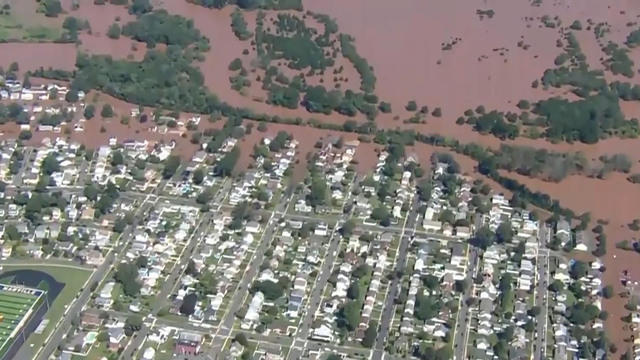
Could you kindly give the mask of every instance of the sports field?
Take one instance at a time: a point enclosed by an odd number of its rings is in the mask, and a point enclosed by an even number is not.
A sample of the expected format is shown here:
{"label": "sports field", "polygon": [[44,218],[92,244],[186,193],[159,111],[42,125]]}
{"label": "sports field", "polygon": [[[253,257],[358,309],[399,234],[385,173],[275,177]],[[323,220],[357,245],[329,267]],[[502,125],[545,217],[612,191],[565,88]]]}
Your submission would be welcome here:
{"label": "sports field", "polygon": [[37,289],[33,289],[19,286],[0,284],[0,357],[6,352],[11,344],[13,339],[20,329],[23,326],[35,307],[42,299],[45,292]]}

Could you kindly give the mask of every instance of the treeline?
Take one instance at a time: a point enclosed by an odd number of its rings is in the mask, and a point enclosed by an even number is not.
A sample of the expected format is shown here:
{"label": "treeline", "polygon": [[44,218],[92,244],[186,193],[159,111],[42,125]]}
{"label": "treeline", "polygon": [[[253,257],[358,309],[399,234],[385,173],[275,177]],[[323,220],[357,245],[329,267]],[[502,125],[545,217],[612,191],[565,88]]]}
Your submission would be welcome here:
{"label": "treeline", "polygon": [[253,33],[248,29],[248,25],[244,18],[243,14],[240,10],[236,9],[231,15],[231,27],[235,35],[238,39],[242,41],[247,40],[253,36]]}
{"label": "treeline", "polygon": [[[465,117],[458,118],[457,124],[471,124],[479,133],[490,133],[502,139],[519,137],[521,124],[532,127],[528,134],[535,138],[542,132],[537,128],[543,128],[542,134],[545,138],[555,141],[580,142],[592,144],[607,136],[637,137],[640,130],[636,119],[625,119],[618,100],[640,100],[640,87],[625,83],[617,82],[607,83],[601,70],[591,70],[575,36],[571,32],[566,35],[564,51],[555,60],[556,68],[547,69],[540,80],[543,87],[568,88],[581,99],[572,100],[556,97],[545,99],[532,104],[525,100],[517,104],[522,111],[519,115],[514,113],[504,114],[498,111],[470,113],[465,112]],[[603,50],[611,57],[603,62],[612,73],[633,77],[633,63],[628,56],[627,51],[610,42]],[[538,87],[539,83],[537,79],[531,86]],[[536,115],[535,119],[530,118],[530,114]]]}
{"label": "treeline", "polygon": [[365,92],[370,93],[375,90],[376,78],[372,68],[369,64],[366,59],[359,55],[353,43],[354,39],[349,35],[345,34],[341,34],[339,38],[341,46],[342,55],[352,63],[360,75],[361,79],[361,85],[360,89]]}
{"label": "treeline", "polygon": [[546,150],[523,146],[511,146],[502,144],[493,157],[495,164],[493,167],[516,172],[522,175],[539,178],[552,181],[560,181],[570,174],[582,171],[588,167],[587,159],[580,153],[557,153]]}
{"label": "treeline", "polygon": [[134,21],[125,24],[122,28],[122,35],[130,37],[138,41],[145,42],[149,48],[153,48],[156,44],[177,45],[182,47],[186,47],[197,43],[201,51],[206,51],[208,48],[208,39],[201,35],[200,31],[194,27],[193,20],[177,15],[172,15],[163,10],[159,10],[144,14]]}
{"label": "treeline", "polygon": [[483,134],[490,133],[501,139],[513,139],[519,136],[520,130],[517,125],[513,124],[517,119],[517,115],[514,117],[508,114],[506,120],[504,112],[492,111],[486,113],[483,106],[479,106],[474,114],[473,110],[468,110],[465,112],[466,118],[462,117],[457,121],[458,124],[465,123],[472,125],[475,130]]}
{"label": "treeline", "polygon": [[164,51],[149,50],[142,61],[138,62],[113,59],[109,56],[99,55],[78,54],[76,65],[77,69],[71,86],[75,90],[87,91],[91,89],[96,89],[123,100],[140,105],[172,109],[179,111],[210,113],[219,108],[221,104],[216,97],[208,91],[204,84],[204,78],[200,70],[191,64],[195,55],[189,51],[183,51],[180,47],[172,45]]}
{"label": "treeline", "polygon": [[236,5],[243,9],[252,9],[281,10],[296,10],[300,11],[303,9],[302,0],[186,0],[195,4],[210,8],[215,8],[220,9],[229,5]]}

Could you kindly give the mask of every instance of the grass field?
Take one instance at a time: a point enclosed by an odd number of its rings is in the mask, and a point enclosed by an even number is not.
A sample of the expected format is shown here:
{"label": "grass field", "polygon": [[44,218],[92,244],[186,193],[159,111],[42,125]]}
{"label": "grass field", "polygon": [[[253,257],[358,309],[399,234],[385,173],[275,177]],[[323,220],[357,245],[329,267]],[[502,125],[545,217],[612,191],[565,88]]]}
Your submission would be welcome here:
{"label": "grass field", "polygon": [[53,276],[56,280],[65,284],[63,289],[50,306],[49,311],[45,314],[44,319],[49,319],[49,323],[41,334],[37,334],[33,333],[27,340],[24,346],[28,346],[36,350],[40,348],[49,335],[57,325],[65,310],[72,302],[84,286],[92,271],[91,269],[84,269],[77,267],[65,267],[59,264],[49,264],[41,262],[39,263],[27,264],[23,263],[17,264],[3,264],[4,270],[6,271],[26,269],[41,271]]}
{"label": "grass field", "polygon": [[[22,1],[8,0],[11,7],[8,14],[4,14],[0,15],[0,41],[46,42],[50,42],[59,39],[62,33],[61,22],[61,18],[47,18],[41,13],[36,12],[38,4],[36,1]],[[0,0],[0,4],[4,3]]]}
{"label": "grass field", "polygon": [[14,331],[19,327],[24,326],[23,320],[30,315],[30,310],[34,309],[35,305],[42,299],[43,292],[31,289],[27,289],[24,291],[16,291],[16,288],[0,284],[0,315],[2,318],[0,321],[0,356],[6,352],[12,343],[12,338],[15,337]]}

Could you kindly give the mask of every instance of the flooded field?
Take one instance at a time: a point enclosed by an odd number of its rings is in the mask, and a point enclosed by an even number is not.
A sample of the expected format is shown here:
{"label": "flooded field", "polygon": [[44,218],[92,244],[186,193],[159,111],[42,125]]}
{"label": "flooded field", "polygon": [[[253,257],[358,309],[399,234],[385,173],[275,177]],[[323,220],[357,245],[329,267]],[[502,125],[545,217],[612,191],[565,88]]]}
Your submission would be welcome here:
{"label": "flooded field", "polygon": [[12,62],[18,62],[21,73],[30,70],[35,70],[41,67],[47,68],[50,67],[57,69],[68,70],[74,70],[76,57],[76,48],[74,44],[42,43],[0,43],[0,66],[6,69]]}

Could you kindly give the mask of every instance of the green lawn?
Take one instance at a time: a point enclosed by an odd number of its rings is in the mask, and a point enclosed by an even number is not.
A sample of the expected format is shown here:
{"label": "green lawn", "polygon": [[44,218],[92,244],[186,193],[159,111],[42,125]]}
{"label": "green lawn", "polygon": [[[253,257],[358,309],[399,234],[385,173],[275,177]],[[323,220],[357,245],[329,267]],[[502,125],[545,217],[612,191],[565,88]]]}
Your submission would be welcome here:
{"label": "green lawn", "polygon": [[62,32],[59,27],[51,27],[37,24],[30,26],[25,24],[14,16],[0,15],[0,41],[9,41],[14,40],[32,42],[50,42],[59,39]]}
{"label": "green lawn", "polygon": [[68,268],[53,266],[46,263],[36,263],[29,265],[23,265],[3,264],[4,270],[8,271],[25,269],[42,271],[52,276],[59,282],[66,283],[61,292],[50,307],[44,318],[50,320],[45,329],[41,334],[33,334],[29,337],[25,346],[30,346],[35,350],[40,348],[45,340],[57,325],[64,312],[66,307],[69,306],[84,286],[92,271],[91,269],[82,270],[78,268]]}

